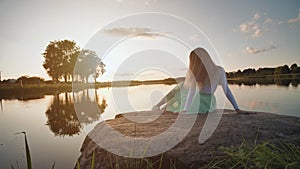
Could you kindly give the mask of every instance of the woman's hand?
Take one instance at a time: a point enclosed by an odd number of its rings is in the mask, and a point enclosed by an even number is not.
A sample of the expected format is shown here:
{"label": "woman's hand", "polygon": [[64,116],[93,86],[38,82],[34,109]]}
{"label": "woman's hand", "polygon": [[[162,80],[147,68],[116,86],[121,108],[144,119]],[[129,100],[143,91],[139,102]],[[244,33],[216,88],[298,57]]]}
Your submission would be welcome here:
{"label": "woman's hand", "polygon": [[248,111],[237,109],[236,108],[236,112],[239,114],[247,114],[245,115],[254,114],[258,114],[256,112]]}
{"label": "woman's hand", "polygon": [[160,106],[156,105],[152,107],[152,110],[160,110]]}

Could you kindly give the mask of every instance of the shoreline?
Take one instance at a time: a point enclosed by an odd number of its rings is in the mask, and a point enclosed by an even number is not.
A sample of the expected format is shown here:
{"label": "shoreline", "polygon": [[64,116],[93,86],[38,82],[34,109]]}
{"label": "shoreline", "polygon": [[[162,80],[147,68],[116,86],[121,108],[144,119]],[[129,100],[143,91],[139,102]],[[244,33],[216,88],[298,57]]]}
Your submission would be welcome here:
{"label": "shoreline", "polygon": [[[185,77],[180,77],[178,78],[171,78],[159,80],[152,80],[140,81],[136,80],[130,81],[125,81],[103,82],[97,82],[96,85],[93,83],[84,84],[84,83],[77,83],[72,84],[71,82],[62,82],[55,84],[51,83],[31,84],[25,84],[21,86],[20,84],[0,84],[0,97],[4,97],[28,95],[47,95],[60,93],[64,92],[79,91],[86,89],[97,88],[95,89],[101,88],[122,87],[144,85],[152,85],[159,84],[172,85],[183,81]],[[284,86],[288,86],[291,84],[297,87],[300,82],[300,74],[283,74],[281,75],[273,75],[251,76],[237,77],[231,78],[227,78],[229,84],[246,85],[272,85],[272,84]]]}

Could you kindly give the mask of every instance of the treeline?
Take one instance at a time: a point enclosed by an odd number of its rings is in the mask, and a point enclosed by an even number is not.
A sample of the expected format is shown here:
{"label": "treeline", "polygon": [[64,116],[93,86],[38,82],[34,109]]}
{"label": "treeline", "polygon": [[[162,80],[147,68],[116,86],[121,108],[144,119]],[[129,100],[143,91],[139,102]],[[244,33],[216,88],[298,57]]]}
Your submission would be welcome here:
{"label": "treeline", "polygon": [[300,67],[295,63],[290,66],[290,67],[287,65],[280,66],[273,68],[258,68],[257,70],[250,68],[242,70],[244,71],[239,70],[234,72],[227,72],[227,78],[232,78],[250,76],[254,76],[271,75],[289,74],[296,74],[300,73]]}
{"label": "treeline", "polygon": [[19,85],[27,84],[25,85],[40,84],[45,83],[45,79],[40,77],[34,76],[31,77],[26,75],[24,76],[22,76],[16,79],[7,79],[0,82],[0,84],[21,84]]}

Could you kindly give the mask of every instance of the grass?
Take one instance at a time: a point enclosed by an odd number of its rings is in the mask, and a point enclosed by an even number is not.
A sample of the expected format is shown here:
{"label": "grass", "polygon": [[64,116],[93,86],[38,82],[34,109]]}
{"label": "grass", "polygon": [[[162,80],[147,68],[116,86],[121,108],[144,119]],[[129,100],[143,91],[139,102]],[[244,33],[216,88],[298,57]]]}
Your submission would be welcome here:
{"label": "grass", "polygon": [[[25,149],[26,153],[26,159],[27,169],[32,169],[32,163],[30,151],[28,142],[27,138],[26,133],[24,130],[23,132],[15,133],[16,135],[19,134],[24,134]],[[55,167],[55,161],[52,165],[51,169],[54,169]],[[19,169],[19,166],[18,161],[16,161],[17,167]],[[11,163],[11,169],[14,169],[14,167]]]}
{"label": "grass", "polygon": [[222,151],[226,154],[223,156],[215,157],[210,163],[200,168],[201,169],[219,169],[224,168],[233,169],[237,168],[250,169],[259,168],[270,169],[285,168],[294,169],[299,168],[300,164],[300,146],[297,145],[291,142],[285,141],[277,141],[273,143],[267,142],[261,143],[254,146],[247,145],[243,145],[234,147],[221,147]]}
{"label": "grass", "polygon": [[[23,132],[17,133],[15,134],[24,134],[25,145],[26,155],[27,169],[32,169],[32,165],[30,152],[28,143],[26,133],[24,130]],[[13,168],[13,167],[11,164],[12,168]]]}
{"label": "grass", "polygon": [[[165,166],[167,160],[168,168],[171,169],[176,169],[176,161],[171,159],[164,159],[162,154],[158,158],[151,159],[142,158],[138,159],[129,158],[124,160],[122,157],[110,156],[110,167],[113,169],[142,169],[140,168],[147,169],[163,169],[167,166]],[[22,131],[24,132],[14,133],[17,134],[24,134],[24,138],[26,155],[26,159],[27,169],[32,169],[32,163],[30,151],[28,142],[26,132]],[[94,150],[92,154],[90,168],[95,169],[95,152]],[[79,161],[77,161],[76,165],[77,169],[81,168]],[[55,162],[51,165],[51,169],[55,169]],[[18,161],[16,161],[17,167],[19,169],[19,166]],[[11,165],[11,169],[15,169],[12,163]]]}
{"label": "grass", "polygon": [[[256,140],[254,146],[244,144],[244,142],[241,146],[225,147],[220,147],[225,155],[221,156],[215,157],[207,164],[203,166],[199,167],[199,169],[220,169],[224,168],[231,169],[241,168],[246,169],[257,169],[255,168],[274,169],[280,168],[289,169],[295,169],[299,168],[300,164],[300,146],[294,143],[289,141],[278,140],[273,142],[264,142],[256,145]],[[148,158],[125,158],[113,155],[109,155],[110,164],[110,168],[115,169],[164,169],[166,168],[171,169],[182,168],[176,159],[168,158],[162,154],[157,156]],[[32,164],[28,141],[27,139],[26,132],[15,133],[18,134],[24,134],[24,140],[25,144],[26,156],[27,169],[32,169]],[[96,155],[95,149],[92,153],[91,162],[91,169],[95,169]],[[76,164],[77,169],[81,168],[78,160]],[[55,161],[51,168],[54,169],[55,167]],[[19,165],[17,160],[17,168],[19,169]],[[11,163],[11,169],[14,169],[14,167]]]}

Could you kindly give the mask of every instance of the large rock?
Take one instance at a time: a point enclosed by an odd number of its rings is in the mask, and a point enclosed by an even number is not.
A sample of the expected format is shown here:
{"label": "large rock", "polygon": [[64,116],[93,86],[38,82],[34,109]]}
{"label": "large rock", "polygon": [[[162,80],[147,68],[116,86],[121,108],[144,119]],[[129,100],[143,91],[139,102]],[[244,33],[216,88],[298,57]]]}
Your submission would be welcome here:
{"label": "large rock", "polygon": [[[157,111],[153,111],[135,112],[124,115],[119,115],[114,119],[99,123],[90,133],[85,139],[81,149],[81,155],[78,160],[81,169],[89,169],[91,166],[91,161],[94,151],[95,163],[95,168],[103,169],[110,168],[146,168],[140,166],[147,165],[147,161],[154,163],[154,168],[171,168],[170,166],[176,165],[176,168],[198,168],[202,165],[208,163],[212,157],[222,155],[221,146],[229,147],[243,144],[256,144],[265,141],[271,141],[277,139],[287,139],[300,144],[300,118],[259,112],[255,114],[238,114],[230,110],[224,110],[220,122],[211,137],[202,144],[198,143],[199,134],[207,118],[207,114],[200,114],[196,116],[195,122],[189,133],[174,147],[161,155],[158,155],[144,159],[137,159],[120,157],[101,148],[95,143],[104,142],[108,143],[114,139],[109,130],[106,130],[104,126],[108,124],[112,128],[116,131],[132,138],[147,138],[158,135],[170,128],[174,122],[178,119],[178,115],[170,112],[165,112],[161,114]],[[141,121],[145,123],[137,123],[130,120],[130,117],[138,118]],[[184,115],[187,121],[194,116]],[[153,121],[147,123],[147,119],[152,119]],[[120,145],[125,143],[119,140]]]}

